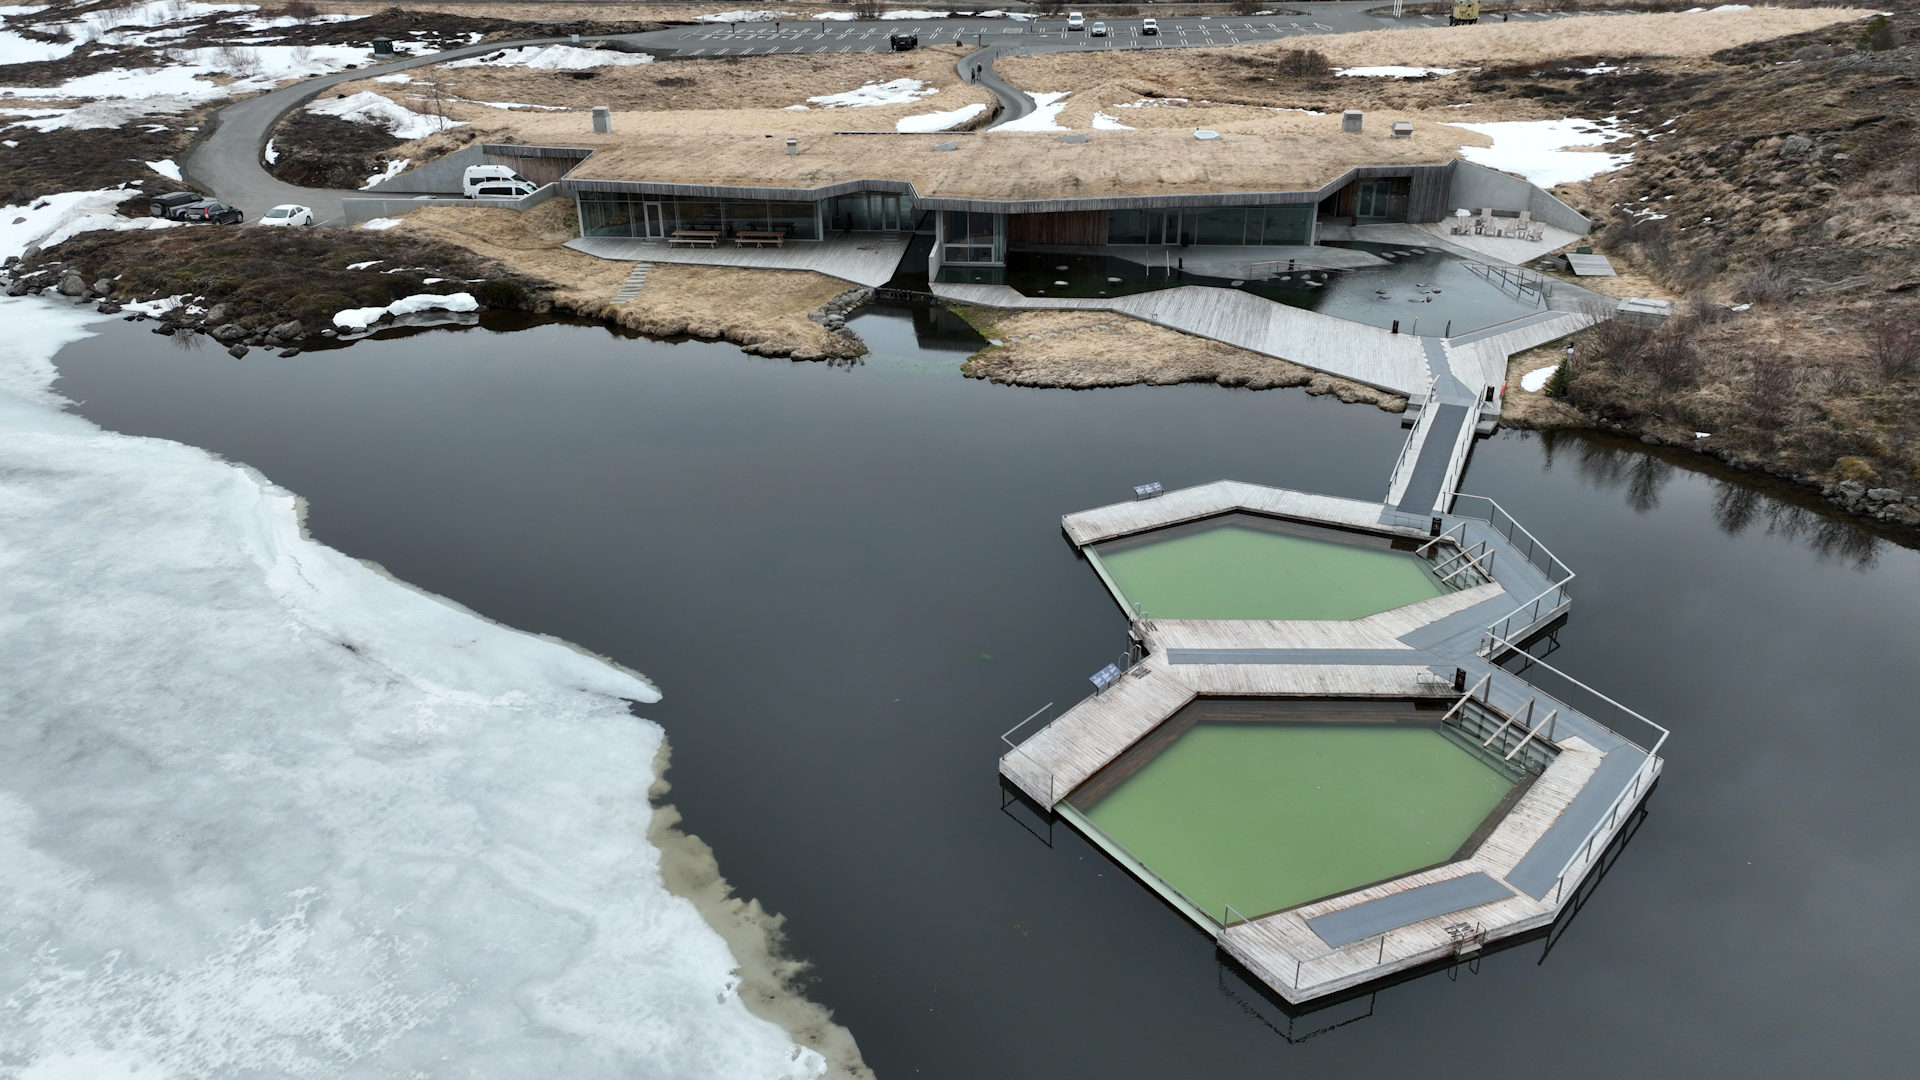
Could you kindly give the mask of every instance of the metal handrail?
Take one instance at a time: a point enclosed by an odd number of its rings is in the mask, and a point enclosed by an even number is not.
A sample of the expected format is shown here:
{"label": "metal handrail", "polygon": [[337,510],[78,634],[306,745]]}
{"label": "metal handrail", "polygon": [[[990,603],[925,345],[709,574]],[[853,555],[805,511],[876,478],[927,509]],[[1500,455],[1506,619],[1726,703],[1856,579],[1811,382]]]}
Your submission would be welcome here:
{"label": "metal handrail", "polygon": [[1018,744],[1012,741],[1011,734],[1053,708],[1055,703],[1050,702],[1001,734],[1002,741],[1010,748],[1008,752],[1018,752],[1028,761],[1036,766],[1040,766],[1048,779],[1048,806],[1050,810],[1055,800],[1055,773],[1050,769],[1046,768],[1035,758],[1023,750],[1024,740]]}
{"label": "metal handrail", "polygon": [[1432,427],[1438,399],[1437,388],[1437,377],[1432,377],[1420,414],[1403,445],[1389,474],[1390,480],[1389,498],[1392,498],[1391,483],[1393,478],[1397,478],[1411,450],[1421,439],[1423,431]]}

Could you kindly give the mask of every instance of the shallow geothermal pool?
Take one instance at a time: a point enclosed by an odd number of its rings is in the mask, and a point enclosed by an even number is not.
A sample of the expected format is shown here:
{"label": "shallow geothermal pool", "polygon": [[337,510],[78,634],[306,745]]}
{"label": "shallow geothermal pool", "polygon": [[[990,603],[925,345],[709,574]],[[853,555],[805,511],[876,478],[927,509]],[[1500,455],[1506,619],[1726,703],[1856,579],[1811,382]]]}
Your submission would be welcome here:
{"label": "shallow geothermal pool", "polygon": [[1058,529],[1061,514],[1127,498],[1134,483],[1190,484],[1226,478],[1379,499],[1403,435],[1396,416],[1297,393],[1190,386],[1072,392],[1010,388],[960,378],[966,344],[920,343],[905,312],[872,312],[853,321],[877,355],[846,368],[753,358],[723,344],[664,344],[573,325],[437,331],[285,359],[179,347],[119,322],[60,355],[61,389],[105,427],[184,440],[250,464],[307,499],[318,538],[510,625],[556,635],[644,671],[665,695],[644,711],[669,733],[673,800],[740,892],[787,916],[791,950],[812,963],[810,992],[850,1027],[879,1077],[1354,1077],[1447,1072],[1463,1036],[1501,1017],[1498,1052],[1473,1055],[1476,1075],[1587,1077],[1903,1075],[1920,1052],[1910,1006],[1919,946],[1909,924],[1920,842],[1909,670],[1920,651],[1920,557],[1802,501],[1625,441],[1507,432],[1477,446],[1465,488],[1498,499],[1580,574],[1552,661],[1673,728],[1666,773],[1637,832],[1570,923],[1447,977],[1435,974],[1318,1011],[1286,1011],[1218,958],[1209,939],[1075,833],[1006,804],[995,777],[1001,732],[1042,705],[1083,698],[1088,676],[1125,648],[1125,619]]}

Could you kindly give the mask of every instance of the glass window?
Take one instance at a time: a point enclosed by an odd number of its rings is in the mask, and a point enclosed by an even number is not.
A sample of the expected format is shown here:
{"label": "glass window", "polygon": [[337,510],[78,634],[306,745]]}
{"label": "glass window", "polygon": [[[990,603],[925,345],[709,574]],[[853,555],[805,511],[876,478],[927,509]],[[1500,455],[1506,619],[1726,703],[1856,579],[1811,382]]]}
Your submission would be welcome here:
{"label": "glass window", "polygon": [[1108,244],[1145,244],[1149,242],[1147,234],[1147,212],[1135,210],[1116,210],[1108,213]]}
{"label": "glass window", "polygon": [[1242,207],[1204,209],[1187,216],[1191,219],[1186,228],[1192,235],[1192,243],[1204,245],[1239,245],[1244,243],[1246,212]]}
{"label": "glass window", "polygon": [[1310,203],[1286,206],[1269,206],[1256,211],[1263,220],[1261,232],[1261,242],[1268,245],[1288,245],[1305,246],[1311,242],[1311,227],[1314,208]]}
{"label": "glass window", "polygon": [[635,215],[627,197],[618,193],[582,192],[579,197],[580,224],[583,236],[635,236],[634,221]]}

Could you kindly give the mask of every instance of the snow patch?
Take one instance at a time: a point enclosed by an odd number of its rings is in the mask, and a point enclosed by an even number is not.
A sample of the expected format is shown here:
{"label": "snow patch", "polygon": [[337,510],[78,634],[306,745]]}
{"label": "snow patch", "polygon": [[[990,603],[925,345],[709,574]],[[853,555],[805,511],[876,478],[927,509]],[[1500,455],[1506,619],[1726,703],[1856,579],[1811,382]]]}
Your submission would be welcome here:
{"label": "snow patch", "polygon": [[1461,156],[1477,164],[1518,174],[1541,188],[1582,181],[1623,167],[1632,162],[1632,153],[1615,154],[1573,150],[1567,148],[1602,145],[1629,134],[1615,125],[1612,117],[1600,122],[1572,118],[1555,120],[1471,123],[1459,122],[1447,124],[1485,135],[1493,140],[1493,147],[1461,147]]}
{"label": "snow patch", "polygon": [[1370,77],[1415,78],[1436,75],[1450,75],[1459,69],[1432,67],[1393,66],[1383,66],[1340,68],[1335,69],[1336,76],[1349,77]]}
{"label": "snow patch", "polygon": [[25,37],[11,30],[0,30],[0,65],[40,63],[55,61],[70,55],[79,45],[79,41],[48,42]]}
{"label": "snow patch", "polygon": [[370,189],[395,177],[410,164],[411,159],[404,158],[396,160],[387,160],[382,172],[369,177],[365,183],[361,186],[361,190]]}
{"label": "snow patch", "polygon": [[1007,131],[1028,132],[1063,132],[1071,129],[1058,125],[1055,121],[1065,106],[1065,100],[1072,92],[1037,92],[1027,91],[1028,95],[1036,105],[1035,111],[1019,119],[998,125],[990,130],[1001,132]]}
{"label": "snow patch", "polygon": [[382,127],[397,139],[406,140],[420,139],[445,129],[466,125],[462,122],[417,113],[373,91],[362,91],[345,97],[317,100],[305,106],[307,112],[335,117],[352,122],[371,124]]}
{"label": "snow patch", "polygon": [[402,219],[397,218],[377,217],[361,223],[358,228],[374,231],[381,231],[394,228],[403,224]]}
{"label": "snow patch", "polygon": [[1096,130],[1136,130],[1130,126],[1122,123],[1118,118],[1109,114],[1096,111],[1092,118],[1091,127]]}
{"label": "snow patch", "polygon": [[158,161],[146,161],[146,165],[155,172],[167,178],[177,182],[184,182],[180,168],[172,159],[163,159]]}
{"label": "snow patch", "polygon": [[485,56],[454,61],[441,65],[449,69],[487,66],[496,67],[522,67],[538,70],[584,70],[597,68],[644,65],[654,62],[655,58],[652,54],[623,52],[618,50],[582,48],[568,45],[524,46]]}
{"label": "snow patch", "polygon": [[872,107],[911,104],[918,99],[938,93],[938,89],[914,78],[902,78],[883,83],[871,83],[847,92],[810,97],[807,101],[825,108],[848,107]]}
{"label": "snow patch", "polygon": [[263,152],[263,159],[268,164],[273,164],[277,162],[280,153],[275,149],[274,140],[270,138],[265,145]]}
{"label": "snow patch", "polygon": [[121,201],[139,193],[137,189],[106,189],[102,190],[62,192],[43,197],[28,205],[0,207],[0,259],[22,255],[28,246],[50,248],[82,232],[137,230],[181,226],[181,222],[149,217],[125,218],[118,216],[116,208]]}
{"label": "snow patch", "polygon": [[896,122],[896,130],[903,132],[937,132],[951,129],[969,121],[986,110],[987,106],[981,103],[974,103],[951,111],[922,114],[900,118]]}
{"label": "snow patch", "polygon": [[450,294],[419,294],[401,299],[383,307],[370,307],[345,310],[335,314],[332,321],[336,327],[346,329],[365,329],[387,316],[399,316],[434,310],[457,312],[478,311],[479,305],[473,294],[462,292]]}
{"label": "snow patch", "polygon": [[[696,16],[693,21],[713,23],[724,23],[770,21],[794,18],[796,13],[785,11],[760,10],[733,10],[719,13]],[[848,18],[855,17],[849,13]]]}
{"label": "snow patch", "polygon": [[1528,392],[1538,393],[1546,386],[1560,366],[1558,363],[1525,373],[1521,380],[1522,389]]}

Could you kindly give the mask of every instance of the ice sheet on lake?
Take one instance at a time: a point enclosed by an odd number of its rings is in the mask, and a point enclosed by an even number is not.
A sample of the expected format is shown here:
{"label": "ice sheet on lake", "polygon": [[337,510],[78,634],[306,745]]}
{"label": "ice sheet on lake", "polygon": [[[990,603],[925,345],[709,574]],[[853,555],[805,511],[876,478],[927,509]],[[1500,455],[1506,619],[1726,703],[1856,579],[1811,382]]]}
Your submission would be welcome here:
{"label": "ice sheet on lake", "polygon": [[661,887],[658,851],[645,842],[659,727],[631,715],[628,702],[658,700],[645,679],[558,643],[497,625],[304,537],[297,497],[250,471],[178,443],[110,434],[56,407],[51,356],[99,316],[64,303],[0,298],[0,518],[0,695],[8,721],[0,729],[0,1067],[21,1080],[223,1080],[259,1077],[818,1077],[825,1064],[740,1003],[729,949],[692,906]]}

